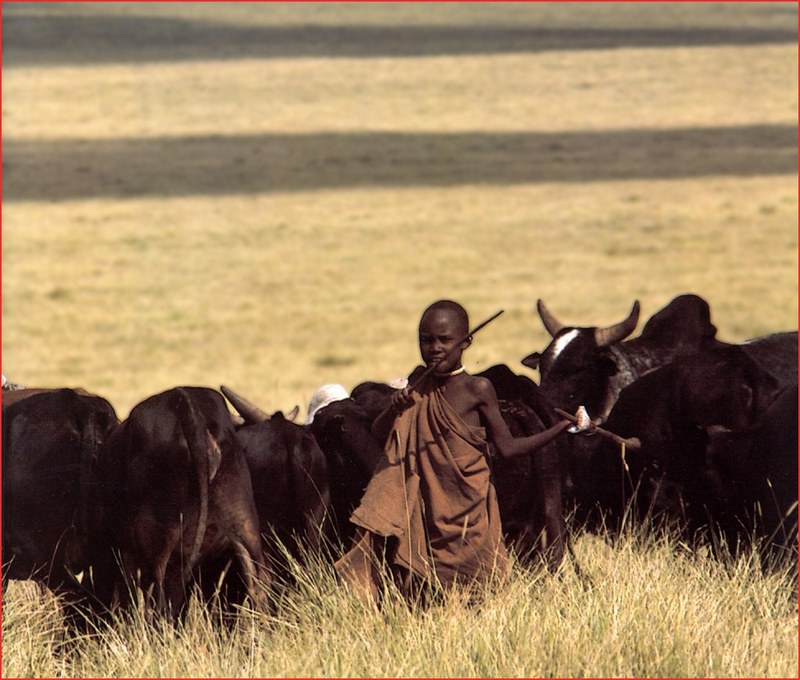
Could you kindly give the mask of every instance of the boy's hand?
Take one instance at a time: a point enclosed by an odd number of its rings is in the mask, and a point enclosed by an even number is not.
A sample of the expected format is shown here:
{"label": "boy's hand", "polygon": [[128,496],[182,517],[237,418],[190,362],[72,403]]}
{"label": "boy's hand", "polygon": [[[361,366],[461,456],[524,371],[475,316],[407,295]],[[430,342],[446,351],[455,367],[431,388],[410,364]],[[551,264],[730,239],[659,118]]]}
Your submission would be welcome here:
{"label": "boy's hand", "polygon": [[391,397],[390,404],[396,413],[401,413],[413,404],[414,400],[408,387],[401,390],[397,390]]}

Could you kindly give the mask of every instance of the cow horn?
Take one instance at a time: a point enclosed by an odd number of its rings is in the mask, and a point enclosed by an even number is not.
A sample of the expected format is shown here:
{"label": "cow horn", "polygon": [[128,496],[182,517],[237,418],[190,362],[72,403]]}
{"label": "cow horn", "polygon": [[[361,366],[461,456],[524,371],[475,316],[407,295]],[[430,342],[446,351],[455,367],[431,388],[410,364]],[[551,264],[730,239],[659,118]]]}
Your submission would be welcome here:
{"label": "cow horn", "polygon": [[220,390],[223,394],[248,424],[257,424],[269,420],[270,416],[226,386],[221,385]]}
{"label": "cow horn", "polygon": [[642,449],[642,445],[641,440],[637,437],[631,437],[623,440],[627,450],[637,451]]}
{"label": "cow horn", "polygon": [[631,334],[634,330],[638,322],[640,306],[638,300],[634,302],[631,312],[628,317],[623,321],[608,327],[595,329],[595,340],[598,346],[605,347],[622,340]]}
{"label": "cow horn", "polygon": [[539,299],[537,301],[537,309],[543,324],[545,328],[552,337],[555,337],[559,331],[566,327],[554,317],[545,306],[543,300]]}

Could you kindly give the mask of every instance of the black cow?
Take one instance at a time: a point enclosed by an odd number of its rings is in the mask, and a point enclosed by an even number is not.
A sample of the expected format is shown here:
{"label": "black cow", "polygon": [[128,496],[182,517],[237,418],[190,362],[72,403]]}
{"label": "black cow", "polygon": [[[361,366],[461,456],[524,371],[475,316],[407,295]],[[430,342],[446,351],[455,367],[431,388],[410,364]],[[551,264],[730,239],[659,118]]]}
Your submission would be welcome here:
{"label": "black cow", "polygon": [[[89,538],[86,511],[93,462],[100,447],[119,422],[111,404],[101,397],[79,390],[65,389],[21,390],[3,395],[2,463],[2,527],[3,579],[34,579],[56,591],[78,595],[83,590],[75,576],[88,567],[87,543]],[[6,398],[26,392],[21,400]]]}
{"label": "black cow", "polygon": [[275,537],[296,557],[300,557],[305,548],[315,552],[321,548],[330,532],[331,498],[328,465],[324,454],[307,428],[287,420],[280,411],[256,424],[246,424],[236,429],[236,434],[242,445],[252,481],[255,502],[260,524],[260,531],[266,542],[265,548],[272,553],[272,542]]}
{"label": "black cow", "polygon": [[[96,594],[107,607],[130,604],[135,585],[139,586],[158,611],[173,617],[184,613],[190,586],[206,564],[215,572],[220,560],[227,557],[235,563],[246,591],[256,606],[263,606],[264,595],[257,582],[268,580],[260,542],[259,526],[248,468],[223,397],[215,391],[204,387],[178,387],[148,398],[136,406],[99,451],[92,515],[97,527],[93,558]],[[217,573],[203,575],[206,581],[217,579]]]}
{"label": "black cow", "polygon": [[[542,447],[530,455],[512,459],[495,456],[491,460],[493,480],[496,487],[501,518],[507,542],[525,560],[541,554],[551,571],[559,566],[563,560],[567,540],[563,491],[566,480],[566,469],[560,456],[560,440],[569,435],[564,435]],[[513,436],[529,436],[545,430],[561,419],[543,397],[537,385],[527,377],[515,374],[505,365],[496,365],[477,374],[490,380],[497,394],[501,412]]]}
{"label": "black cow", "polygon": [[[277,420],[228,387],[222,386],[222,391],[247,424],[237,430],[243,436],[259,427],[262,435],[250,441],[243,440],[248,450],[248,459],[254,476],[265,481],[272,473],[271,486],[258,503],[263,532],[269,527],[286,542],[292,531],[308,539],[312,533],[317,535],[306,545],[314,551],[321,546],[320,538],[333,542],[346,540],[353,533],[348,520],[351,511],[363,492],[374,465],[359,463],[374,454],[375,441],[364,422],[366,415],[351,399],[333,402],[315,409],[310,423],[302,426],[288,422],[277,414]],[[306,479],[299,494],[295,487],[302,476]],[[315,522],[324,515],[322,532]],[[268,434],[276,431],[276,426],[283,434]],[[254,486],[259,487],[262,483],[254,479]],[[284,499],[273,505],[272,499]]]}
{"label": "black cow", "polygon": [[542,353],[532,353],[522,360],[523,365],[540,370],[540,390],[551,403],[572,413],[582,404],[586,407],[591,417],[606,419],[621,389],[649,370],[683,356],[717,345],[716,328],[711,322],[708,303],[699,296],[687,294],[676,297],[664,308],[651,317],[638,337],[625,341],[635,329],[639,315],[639,302],[635,302],[629,315],[624,321],[604,328],[567,326],[556,319],[539,299],[537,304],[539,314],[545,327],[553,339]]}
{"label": "black cow", "polygon": [[728,545],[735,545],[743,538],[750,539],[749,532],[763,540],[762,551],[769,562],[773,560],[778,564],[784,564],[787,558],[797,561],[798,525],[798,393],[796,384],[784,389],[768,408],[755,427],[739,431],[712,428],[709,432],[705,469],[695,485],[694,494],[710,505],[709,515],[713,517]]}
{"label": "black cow", "polygon": [[787,387],[797,385],[798,375],[798,331],[784,331],[761,336],[748,340],[740,344],[741,350],[761,367],[776,378],[781,386]]}
{"label": "black cow", "polygon": [[[4,409],[24,399],[37,394],[53,392],[59,388],[43,388],[19,387],[12,389],[3,389],[2,394],[2,408]],[[78,394],[85,396],[91,394],[81,388],[77,388],[73,390]],[[62,388],[66,390],[71,388]]]}
{"label": "black cow", "polygon": [[[310,545],[312,550],[319,548],[321,536],[333,543],[344,543],[354,534],[348,518],[361,497],[382,449],[370,432],[371,419],[357,403],[349,398],[330,402],[316,409],[310,423],[302,426],[287,422],[278,416],[279,428],[284,435],[265,435],[275,429],[274,418],[229,388],[222,386],[222,391],[247,424],[239,429],[240,437],[259,430],[261,434],[250,441],[243,439],[254,476],[266,481],[271,474],[270,486],[258,504],[263,530],[270,528],[286,541],[293,529],[300,535],[318,534]],[[325,511],[325,520],[322,532],[312,527]],[[295,487],[304,475],[306,479],[300,494]],[[286,446],[286,433],[290,431],[294,446]],[[255,487],[263,484],[254,478]]]}
{"label": "black cow", "polygon": [[[358,504],[383,452],[383,447],[370,430],[377,413],[369,412],[354,397],[331,402],[317,410],[312,421],[308,426],[325,454],[328,464],[334,534],[340,543],[345,544],[354,536],[354,527],[349,521],[349,517]],[[378,387],[367,396],[368,389],[353,390],[353,394],[365,399],[380,412],[383,407],[378,408],[382,394],[388,402],[388,392]]]}
{"label": "black cow", "polygon": [[581,491],[606,512],[612,528],[632,509],[639,518],[656,517],[685,528],[690,538],[705,532],[709,526],[717,526],[723,518],[723,506],[731,519],[729,527],[743,520],[740,509],[714,490],[715,485],[708,481],[723,476],[728,486],[738,484],[745,488],[758,487],[762,482],[756,466],[729,466],[740,471],[732,476],[720,462],[725,460],[718,444],[714,453],[710,447],[713,435],[721,431],[743,434],[756,429],[782,389],[778,380],[755,362],[738,345],[715,348],[681,359],[644,375],[622,391],[606,423],[608,429],[622,436],[639,439],[641,447],[623,453],[618,445],[596,438],[581,438],[582,445],[589,448],[590,472]]}

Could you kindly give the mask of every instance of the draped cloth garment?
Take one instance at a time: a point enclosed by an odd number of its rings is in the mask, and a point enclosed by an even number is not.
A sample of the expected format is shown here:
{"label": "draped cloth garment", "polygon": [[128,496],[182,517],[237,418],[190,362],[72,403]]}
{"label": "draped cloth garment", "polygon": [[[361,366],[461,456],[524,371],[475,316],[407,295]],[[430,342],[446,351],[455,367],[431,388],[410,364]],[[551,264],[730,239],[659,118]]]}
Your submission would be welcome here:
{"label": "draped cloth garment", "polygon": [[[425,579],[437,578],[444,585],[487,578],[493,572],[503,574],[507,571],[507,556],[501,533],[501,526],[495,489],[491,481],[487,456],[488,448],[484,429],[466,424],[449,404],[437,387],[414,393],[416,403],[398,416],[385,446],[385,455],[378,464],[359,506],[351,516],[351,521],[368,532],[398,540],[390,542],[389,561]],[[361,531],[362,537],[358,544],[335,564],[337,569],[347,581],[363,580],[367,572],[365,563],[369,534]]]}

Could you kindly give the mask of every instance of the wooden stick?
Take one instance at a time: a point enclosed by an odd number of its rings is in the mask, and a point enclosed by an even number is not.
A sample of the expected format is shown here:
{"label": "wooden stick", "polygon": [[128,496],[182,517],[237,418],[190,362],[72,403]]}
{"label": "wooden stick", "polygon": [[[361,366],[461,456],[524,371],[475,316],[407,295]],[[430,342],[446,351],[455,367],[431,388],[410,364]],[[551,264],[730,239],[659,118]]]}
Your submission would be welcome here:
{"label": "wooden stick", "polygon": [[[638,438],[623,438],[614,433],[595,425],[594,431],[611,440],[630,449],[638,449],[641,445]],[[554,407],[554,411],[559,415],[568,420],[574,423],[578,423],[578,419],[573,415],[557,407]]]}
{"label": "wooden stick", "polygon": [[463,343],[473,336],[479,331],[503,314],[505,310],[500,310],[475,327],[455,343],[449,352],[436,364],[431,365],[408,387],[409,393],[418,387],[424,379],[428,377],[436,368],[440,364],[446,361],[459,347]]}

